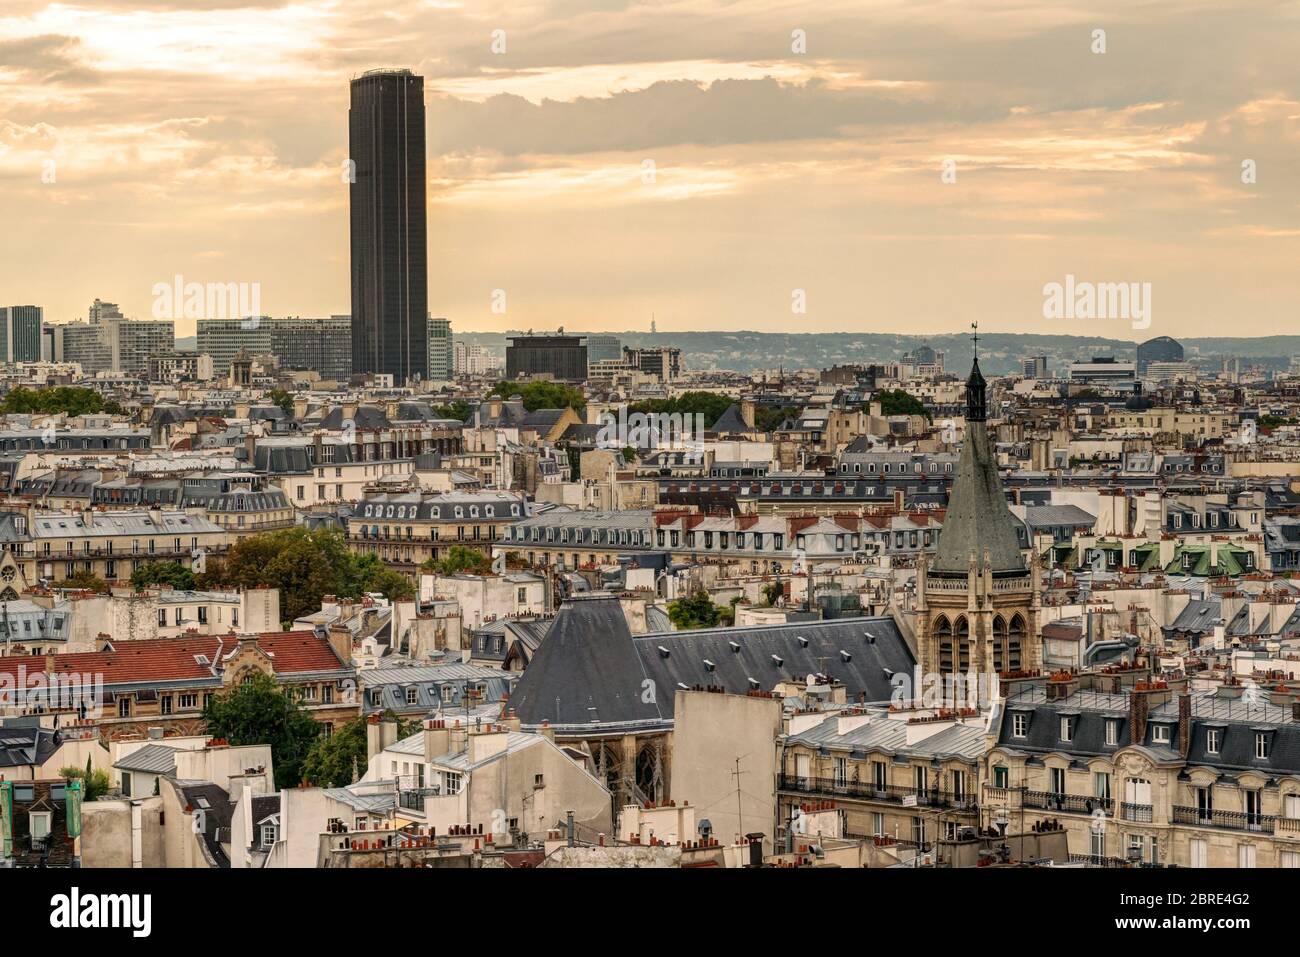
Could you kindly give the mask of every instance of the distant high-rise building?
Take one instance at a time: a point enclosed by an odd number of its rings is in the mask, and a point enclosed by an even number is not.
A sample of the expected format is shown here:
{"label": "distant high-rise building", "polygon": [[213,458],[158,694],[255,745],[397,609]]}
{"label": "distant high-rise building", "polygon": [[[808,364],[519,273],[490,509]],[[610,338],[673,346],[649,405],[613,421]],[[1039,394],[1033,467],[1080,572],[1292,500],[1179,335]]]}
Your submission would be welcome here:
{"label": "distant high-rise building", "polygon": [[273,354],[278,358],[281,368],[292,370],[315,370],[324,380],[344,381],[350,376],[352,367],[351,317],[335,315],[327,319],[291,317],[287,318],[253,317],[246,319],[201,319],[197,321],[197,351],[212,357],[214,376],[225,377],[229,372],[231,362],[242,348],[250,356]]}
{"label": "distant high-rise building", "polygon": [[426,246],[425,129],[423,78],[404,70],[372,70],[350,82],[349,154],[353,176],[350,191],[352,366],[353,372],[389,374],[400,385],[426,374],[428,365],[427,252]]}
{"label": "distant high-rise building", "polygon": [[1022,358],[1022,367],[1023,375],[1027,378],[1038,379],[1047,377],[1047,357],[1043,355],[1027,356]]}
{"label": "distant high-rise building", "polygon": [[427,378],[431,381],[443,381],[451,379],[455,373],[450,320],[445,318],[429,318],[428,323],[428,357]]}
{"label": "distant high-rise building", "polygon": [[99,324],[110,319],[121,319],[125,318],[117,304],[105,302],[95,299],[88,311],[88,319],[91,324]]}
{"label": "distant high-rise building", "polygon": [[586,340],[588,361],[590,365],[598,362],[622,360],[622,344],[619,337],[606,334],[589,335]]}
{"label": "distant high-rise building", "polygon": [[143,377],[148,375],[149,361],[152,357],[172,354],[175,350],[174,322],[170,320],[131,320],[112,317],[91,328],[102,329],[110,356],[111,371],[118,374]]}
{"label": "distant high-rise building", "polygon": [[84,374],[92,376],[102,372],[113,372],[113,358],[104,327],[84,322],[74,322],[50,326],[52,341],[52,359],[57,362],[77,363]]}
{"label": "distant high-rise building", "polygon": [[513,380],[523,375],[536,376],[548,376],[556,380],[579,382],[586,379],[588,368],[587,348],[582,335],[566,335],[562,331],[553,335],[543,334],[509,335],[506,353],[506,377]]}
{"label": "distant high-rise building", "polygon": [[10,363],[39,361],[41,357],[41,334],[43,311],[42,307],[31,305],[0,307],[0,349],[4,350],[0,357],[0,362]]}
{"label": "distant high-rise building", "polygon": [[664,383],[676,380],[681,375],[681,349],[676,347],[659,347],[634,349],[629,347],[623,350],[628,362],[645,374],[654,376]]}
{"label": "distant high-rise building", "polygon": [[481,345],[464,343],[464,341],[455,341],[453,347],[453,371],[455,375],[484,375],[493,364],[488,353]]}
{"label": "distant high-rise building", "polygon": [[1161,336],[1144,342],[1137,347],[1136,354],[1136,368],[1139,375],[1145,374],[1151,362],[1182,362],[1184,358],[1184,350],[1181,344],[1169,337]]}

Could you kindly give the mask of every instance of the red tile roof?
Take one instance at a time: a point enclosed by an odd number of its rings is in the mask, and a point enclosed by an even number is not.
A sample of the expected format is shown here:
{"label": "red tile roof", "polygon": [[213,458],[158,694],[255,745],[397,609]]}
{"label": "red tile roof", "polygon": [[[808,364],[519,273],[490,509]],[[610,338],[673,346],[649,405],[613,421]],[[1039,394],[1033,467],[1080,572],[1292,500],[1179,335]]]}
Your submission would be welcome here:
{"label": "red tile roof", "polygon": [[[186,636],[173,638],[115,641],[111,651],[52,655],[54,673],[101,675],[104,684],[162,681],[199,681],[215,677],[211,667],[200,664],[195,656],[204,656],[210,664],[219,652],[226,657],[238,646],[239,636]],[[344,668],[327,641],[310,631],[264,633],[256,637],[257,645],[272,656],[272,667],[277,675],[309,671],[340,670]],[[0,672],[16,676],[19,667],[24,665],[29,676],[45,669],[45,659],[39,656],[21,657],[0,657]]]}

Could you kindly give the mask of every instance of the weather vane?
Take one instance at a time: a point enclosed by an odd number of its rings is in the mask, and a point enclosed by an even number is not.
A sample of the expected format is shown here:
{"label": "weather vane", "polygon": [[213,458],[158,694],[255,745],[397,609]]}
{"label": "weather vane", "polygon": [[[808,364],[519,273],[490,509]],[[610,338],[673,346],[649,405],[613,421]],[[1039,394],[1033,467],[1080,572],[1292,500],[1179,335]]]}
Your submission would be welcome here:
{"label": "weather vane", "polygon": [[974,350],[975,358],[978,359],[978,321],[972,322],[971,327],[973,331],[972,337],[974,344]]}

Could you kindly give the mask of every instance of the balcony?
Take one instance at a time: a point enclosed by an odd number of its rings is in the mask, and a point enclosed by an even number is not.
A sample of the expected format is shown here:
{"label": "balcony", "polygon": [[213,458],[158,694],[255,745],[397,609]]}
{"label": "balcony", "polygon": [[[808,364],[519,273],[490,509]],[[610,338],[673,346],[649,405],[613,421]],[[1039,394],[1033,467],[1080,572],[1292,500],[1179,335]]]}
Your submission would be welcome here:
{"label": "balcony", "polygon": [[1072,795],[1048,791],[1024,791],[1023,807],[1047,810],[1059,813],[1075,813],[1091,815],[1100,810],[1109,814],[1113,811],[1114,803],[1112,799],[1092,796]]}
{"label": "balcony", "polygon": [[[1181,806],[1174,806],[1173,811],[1174,823],[1239,831],[1273,833],[1276,819],[1272,815]],[[1291,823],[1300,826],[1300,821]]]}
{"label": "balcony", "polygon": [[828,797],[837,797],[886,802],[908,806],[974,810],[978,805],[973,791],[955,792],[889,785],[883,786],[857,781],[841,781],[833,778],[805,777],[783,774],[779,776],[778,788],[784,791]]}
{"label": "balcony", "polygon": [[1141,804],[1121,803],[1121,816],[1123,820],[1138,823],[1153,823],[1153,805]]}

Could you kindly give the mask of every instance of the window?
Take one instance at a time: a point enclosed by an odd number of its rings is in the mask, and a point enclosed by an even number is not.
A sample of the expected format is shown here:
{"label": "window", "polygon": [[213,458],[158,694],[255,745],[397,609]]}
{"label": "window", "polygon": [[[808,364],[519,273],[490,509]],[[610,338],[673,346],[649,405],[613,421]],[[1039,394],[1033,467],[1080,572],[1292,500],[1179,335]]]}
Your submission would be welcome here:
{"label": "window", "polygon": [[1028,714],[1021,712],[1017,712],[1012,714],[1012,736],[1020,738],[1026,737],[1027,733],[1028,719]]}
{"label": "window", "polygon": [[1050,790],[1053,795],[1064,795],[1066,792],[1065,768],[1050,768]]}
{"label": "window", "polygon": [[1207,862],[1208,858],[1208,845],[1206,839],[1193,839],[1190,843],[1189,866],[1193,868],[1204,868],[1208,866]]}
{"label": "window", "polygon": [[993,770],[994,774],[994,787],[1004,789],[1009,788],[1009,772],[1007,767],[1003,766],[995,766]]}
{"label": "window", "polygon": [[1109,800],[1111,797],[1111,777],[1109,773],[1103,772],[1094,772],[1093,778],[1094,788],[1094,796],[1104,800]]}
{"label": "window", "polygon": [[1238,845],[1238,859],[1237,866],[1240,868],[1252,868],[1256,867],[1256,848],[1254,844],[1243,843]]}
{"label": "window", "polygon": [[179,695],[179,706],[182,710],[191,709],[196,709],[198,706],[198,697],[197,693],[183,693]]}
{"label": "window", "polygon": [[172,712],[172,697],[169,695],[160,696],[160,712],[164,715],[170,715]]}
{"label": "window", "polygon": [[50,834],[52,818],[52,811],[29,812],[29,826],[31,838],[35,840],[43,839]]}
{"label": "window", "polygon": [[885,836],[885,817],[883,813],[877,812],[872,812],[872,835],[879,837]]}
{"label": "window", "polygon": [[1063,742],[1070,742],[1072,739],[1072,721],[1070,717],[1060,717],[1060,740]]}
{"label": "window", "polygon": [[410,687],[405,690],[405,700],[408,705],[415,705],[418,700],[418,689],[415,687]]}
{"label": "window", "polygon": [[1152,726],[1152,742],[1156,744],[1168,744],[1170,740],[1170,728],[1168,725],[1156,724]]}
{"label": "window", "polygon": [[1221,734],[1221,730],[1212,728],[1207,730],[1206,735],[1206,752],[1212,754],[1218,754],[1220,750]]}
{"label": "window", "polygon": [[277,829],[274,823],[269,823],[261,825],[262,847],[269,847],[276,842],[276,833]]}
{"label": "window", "polygon": [[1118,745],[1119,725],[1119,721],[1114,719],[1110,719],[1105,722],[1105,742],[1106,746],[1113,747]]}
{"label": "window", "polygon": [[461,789],[461,775],[455,772],[445,771],[443,775],[446,791],[447,794],[459,794]]}
{"label": "window", "polygon": [[1269,734],[1266,732],[1257,732],[1255,736],[1255,759],[1268,759],[1270,752],[1270,745]]}

